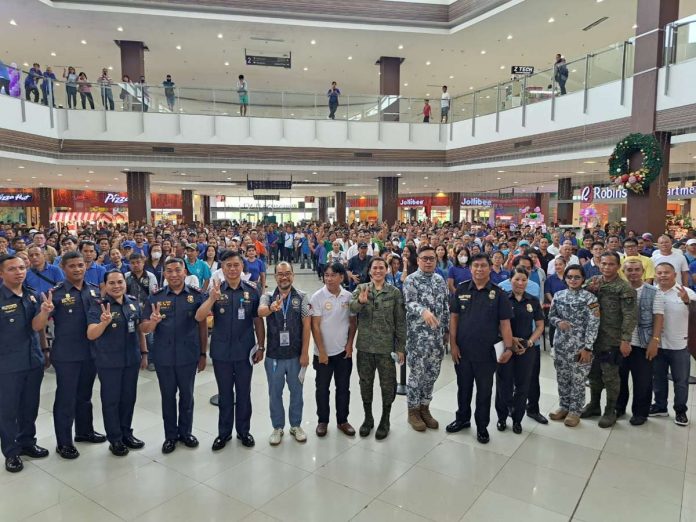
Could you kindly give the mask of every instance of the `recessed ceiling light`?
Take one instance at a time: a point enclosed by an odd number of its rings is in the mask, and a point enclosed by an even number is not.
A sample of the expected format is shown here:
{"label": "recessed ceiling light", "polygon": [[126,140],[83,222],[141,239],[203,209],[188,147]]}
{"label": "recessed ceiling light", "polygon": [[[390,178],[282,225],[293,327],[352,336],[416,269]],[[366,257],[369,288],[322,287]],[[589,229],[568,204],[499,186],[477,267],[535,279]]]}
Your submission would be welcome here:
{"label": "recessed ceiling light", "polygon": [[108,70],[113,70],[113,66],[108,66]]}
{"label": "recessed ceiling light", "polygon": [[304,179],[304,182],[308,182],[309,180],[308,179]]}
{"label": "recessed ceiling light", "polygon": [[11,182],[12,180],[12,178],[8,178],[5,180]]}
{"label": "recessed ceiling light", "polygon": [[117,29],[118,32],[123,32],[123,30],[124,30],[122,26],[118,26]]}
{"label": "recessed ceiling light", "polygon": [[503,170],[499,170],[496,172],[500,173],[504,173],[507,171]]}
{"label": "recessed ceiling light", "polygon": [[396,176],[399,177],[403,175],[401,173],[397,173]]}
{"label": "recessed ceiling light", "polygon": [[120,179],[116,177],[112,179],[114,179],[114,180],[118,181]]}
{"label": "recessed ceiling light", "polygon": [[596,0],[597,3],[601,3],[604,1],[602,0]]}
{"label": "recessed ceiling light", "polygon": [[220,172],[224,174],[228,172],[226,170],[222,170],[222,171]]}
{"label": "recessed ceiling light", "polygon": [[401,50],[405,47],[404,46],[403,44],[399,44],[397,48],[400,50]]}
{"label": "recessed ceiling light", "polygon": [[348,56],[347,58],[348,60],[352,60],[354,58],[352,56]]}
{"label": "recessed ceiling light", "polygon": [[408,85],[407,81],[406,83],[403,84],[405,88],[406,87],[408,86]]}
{"label": "recessed ceiling light", "polygon": [[122,169],[127,172],[130,171],[130,170],[131,169],[127,168]]}
{"label": "recessed ceiling light", "polygon": [[186,176],[186,173],[183,172],[179,174],[182,176]]}
{"label": "recessed ceiling light", "polygon": [[50,54],[52,57],[56,57],[56,53],[55,52],[51,52]]}
{"label": "recessed ceiling light", "polygon": [[230,65],[228,61],[224,62],[225,67],[226,66],[229,66]]}
{"label": "recessed ceiling light", "polygon": [[87,41],[83,39],[82,41],[81,39],[81,44],[86,45],[87,43]]}
{"label": "recessed ceiling light", "polygon": [[179,50],[183,49],[182,48],[182,46],[180,45],[176,45],[176,49]]}
{"label": "recessed ceiling light", "polygon": [[551,17],[548,19],[548,23],[552,23],[556,21],[555,20],[553,17]]}
{"label": "recessed ceiling light", "polygon": [[312,175],[317,175],[317,172],[312,172]]}
{"label": "recessed ceiling light", "polygon": [[513,35],[512,34],[508,34],[507,36],[507,40],[509,40],[513,39]]}
{"label": "recessed ceiling light", "polygon": [[637,24],[633,24],[632,29],[637,29],[638,27],[638,25]]}
{"label": "recessed ceiling light", "polygon": [[485,50],[481,50],[480,54],[485,55],[486,53],[486,51]]}
{"label": "recessed ceiling light", "polygon": [[430,178],[428,176],[424,176],[425,181],[426,180]]}
{"label": "recessed ceiling light", "polygon": [[430,97],[430,93],[426,93],[426,97]]}
{"label": "recessed ceiling light", "polygon": [[228,180],[229,180],[233,179],[230,177],[225,178]]}
{"label": "recessed ceiling light", "polygon": [[505,69],[505,65],[501,65],[500,68],[501,70]]}
{"label": "recessed ceiling light", "polygon": [[86,179],[85,182],[90,182],[90,179]]}
{"label": "recessed ceiling light", "polygon": [[425,64],[426,66],[430,66],[431,64],[431,62],[430,61],[426,61]]}
{"label": "recessed ceiling light", "polygon": [[593,160],[588,160],[583,162],[585,163],[583,164],[596,164],[597,162]]}
{"label": "recessed ceiling light", "polygon": [[85,188],[88,188],[90,186],[88,185],[84,185]]}
{"label": "recessed ceiling light", "polygon": [[94,171],[93,170],[89,170],[88,173],[90,174],[94,174]]}
{"label": "recessed ceiling light", "polygon": [[473,90],[474,88],[475,87],[471,86],[470,85],[469,90]]}
{"label": "recessed ceiling light", "polygon": [[585,171],[577,171],[576,174],[585,174]]}
{"label": "recessed ceiling light", "polygon": [[28,62],[24,62],[23,65],[25,67],[29,67],[29,63]]}
{"label": "recessed ceiling light", "polygon": [[514,184],[518,184],[519,182],[518,181],[514,181]]}
{"label": "recessed ceiling light", "polygon": [[449,78],[450,79],[454,79],[454,75],[450,75]]}
{"label": "recessed ceiling light", "polygon": [[10,25],[16,26],[17,24],[15,20],[13,19],[11,19],[9,23],[10,23]]}
{"label": "recessed ceiling light", "polygon": [[20,169],[24,169],[25,167],[23,165],[19,165],[18,168]]}
{"label": "recessed ceiling light", "polygon": [[406,182],[402,182],[402,185],[406,185]]}
{"label": "recessed ceiling light", "polygon": [[223,34],[222,33],[218,33],[217,37],[218,39],[222,39],[223,38]]}
{"label": "recessed ceiling light", "polygon": [[35,179],[38,177],[34,176],[31,176],[31,179]]}
{"label": "recessed ceiling light", "polygon": [[557,178],[560,176],[557,174],[555,175],[553,176]]}
{"label": "recessed ceiling light", "polygon": [[62,173],[58,173],[57,175],[58,177],[62,177],[63,176]]}
{"label": "recessed ceiling light", "polygon": [[500,180],[501,180],[501,177],[498,177],[495,179]]}
{"label": "recessed ceiling light", "polygon": [[304,67],[303,69],[304,71],[308,71],[309,70],[308,67]]}
{"label": "recessed ceiling light", "polygon": [[316,40],[311,40],[310,43],[311,45],[315,45],[316,44]]}

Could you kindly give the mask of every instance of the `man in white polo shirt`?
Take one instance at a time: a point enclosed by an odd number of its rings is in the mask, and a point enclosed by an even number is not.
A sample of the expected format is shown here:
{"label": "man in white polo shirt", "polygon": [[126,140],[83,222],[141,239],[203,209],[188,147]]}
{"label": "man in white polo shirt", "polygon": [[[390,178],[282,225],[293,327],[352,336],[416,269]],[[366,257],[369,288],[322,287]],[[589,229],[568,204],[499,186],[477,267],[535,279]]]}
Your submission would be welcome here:
{"label": "man in white polo shirt", "polygon": [[696,299],[696,293],[687,287],[677,284],[677,273],[671,263],[665,261],[656,265],[656,279],[658,283],[658,290],[664,297],[664,325],[657,357],[653,361],[653,382],[654,402],[650,409],[650,416],[668,416],[668,387],[667,374],[669,369],[673,377],[675,424],[686,427],[689,423],[687,415],[688,393],[690,366],[690,355],[687,348],[688,334],[689,304]]}
{"label": "man in white polo shirt", "polygon": [[673,248],[673,239],[668,234],[664,234],[659,237],[657,242],[659,250],[655,250],[652,254],[652,260],[655,266],[663,262],[669,262],[674,268],[678,275],[678,280],[683,285],[688,287],[690,284],[689,267],[686,258],[681,250],[677,248]]}
{"label": "man in white polo shirt", "polygon": [[329,400],[330,394],[329,388],[332,376],[334,377],[335,389],[336,414],[338,429],[348,436],[355,436],[355,431],[348,421],[350,394],[349,386],[352,369],[352,359],[353,343],[357,326],[356,318],[348,311],[352,294],[341,286],[346,274],[346,268],[340,263],[332,263],[327,266],[324,273],[325,286],[313,294],[310,300],[311,326],[315,344],[313,366],[316,372],[316,397],[318,421],[316,433],[320,438],[327,434],[330,412]]}

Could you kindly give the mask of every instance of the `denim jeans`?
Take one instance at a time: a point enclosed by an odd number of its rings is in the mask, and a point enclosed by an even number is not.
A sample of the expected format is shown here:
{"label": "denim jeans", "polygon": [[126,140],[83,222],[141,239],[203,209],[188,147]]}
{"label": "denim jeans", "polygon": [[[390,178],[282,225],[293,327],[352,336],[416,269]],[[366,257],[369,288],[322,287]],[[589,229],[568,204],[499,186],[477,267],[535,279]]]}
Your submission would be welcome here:
{"label": "denim jeans", "polygon": [[668,404],[668,382],[667,378],[668,368],[671,372],[673,381],[674,393],[674,409],[675,413],[685,413],[687,410],[690,367],[690,355],[687,348],[679,350],[669,350],[659,349],[657,357],[653,361],[653,382],[654,400],[655,406],[661,410],[667,410]]}
{"label": "denim jeans", "polygon": [[266,356],[264,364],[267,376],[269,391],[270,414],[272,423],[274,429],[282,429],[285,425],[285,411],[283,403],[283,392],[286,381],[290,392],[289,416],[290,426],[295,427],[300,426],[302,422],[303,398],[303,386],[298,377],[301,368],[300,366],[299,357],[288,359],[273,359]]}

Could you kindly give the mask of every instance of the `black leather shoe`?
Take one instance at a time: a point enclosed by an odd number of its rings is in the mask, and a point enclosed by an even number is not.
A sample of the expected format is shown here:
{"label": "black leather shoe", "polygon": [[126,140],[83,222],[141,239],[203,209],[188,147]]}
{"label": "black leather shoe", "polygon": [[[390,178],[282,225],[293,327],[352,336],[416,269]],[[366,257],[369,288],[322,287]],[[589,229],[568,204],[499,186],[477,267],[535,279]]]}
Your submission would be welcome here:
{"label": "black leather shoe", "polygon": [[179,439],[185,446],[189,448],[193,448],[198,447],[199,443],[198,439],[194,436],[189,434],[189,435],[184,436],[180,436]]}
{"label": "black leather shoe", "polygon": [[548,424],[548,420],[545,416],[538,412],[535,413],[531,413],[527,412],[527,416],[532,419],[541,424]]}
{"label": "black leather shoe", "polygon": [[226,446],[226,443],[231,439],[231,435],[226,437],[217,437],[214,441],[212,448],[213,451],[218,451],[222,449]]}
{"label": "black leather shoe", "polygon": [[634,426],[639,426],[644,424],[648,421],[646,417],[638,416],[635,415],[630,418],[629,423]]}
{"label": "black leather shoe", "polygon": [[503,421],[499,420],[496,425],[498,431],[502,432],[506,430],[507,424],[506,426],[506,421]]}
{"label": "black leather shoe", "polygon": [[521,434],[522,432],[522,427],[520,423],[513,422],[513,426],[512,429],[515,434]]}
{"label": "black leather shoe", "polygon": [[477,441],[482,444],[487,444],[490,440],[489,434],[486,428],[481,428],[483,429],[477,429]]}
{"label": "black leather shoe", "polygon": [[58,446],[56,449],[56,453],[62,457],[62,458],[70,460],[75,459],[79,457],[79,453],[77,449],[73,446]]}
{"label": "black leather shoe", "polygon": [[455,433],[461,431],[462,429],[469,428],[471,425],[470,421],[464,421],[456,419],[445,427],[448,433]]}
{"label": "black leather shoe", "polygon": [[131,434],[124,437],[123,440],[124,445],[131,449],[139,449],[143,448],[145,444],[143,441],[138,439]]}
{"label": "black leather shoe", "polygon": [[237,434],[237,438],[241,441],[243,446],[250,448],[255,446],[255,441],[252,435],[248,433],[244,435]]}
{"label": "black leather shoe", "polygon": [[96,443],[103,443],[107,440],[106,436],[100,433],[96,432],[92,432],[91,434],[83,435],[75,435],[75,442]]}
{"label": "black leather shoe", "polygon": [[165,440],[162,446],[162,453],[164,454],[168,454],[173,452],[176,448],[176,440],[168,439],[169,440]]}
{"label": "black leather shoe", "polygon": [[49,451],[46,449],[34,444],[35,445],[24,447],[21,450],[20,455],[25,456],[32,458],[43,458],[49,456]]}
{"label": "black leather shoe", "polygon": [[22,460],[20,456],[10,457],[6,458],[5,464],[5,468],[8,472],[12,473],[16,473],[22,471],[24,466]]}
{"label": "black leather shoe", "polygon": [[129,450],[124,443],[119,441],[119,442],[112,443],[109,445],[109,449],[112,454],[119,457],[126,456],[129,452]]}

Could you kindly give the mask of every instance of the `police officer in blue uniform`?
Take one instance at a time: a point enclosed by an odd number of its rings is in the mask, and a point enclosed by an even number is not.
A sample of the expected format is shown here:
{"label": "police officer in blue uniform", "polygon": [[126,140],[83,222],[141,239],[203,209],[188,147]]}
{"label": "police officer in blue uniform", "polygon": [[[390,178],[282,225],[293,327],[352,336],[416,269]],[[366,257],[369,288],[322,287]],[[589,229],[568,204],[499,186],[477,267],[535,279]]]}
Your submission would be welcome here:
{"label": "police officer in blue uniform", "polygon": [[[212,310],[214,317],[214,324],[211,338],[210,353],[214,363],[214,371],[219,391],[219,412],[218,435],[212,446],[213,451],[221,450],[231,438],[233,425],[236,421],[237,437],[245,447],[253,447],[255,443],[253,436],[249,432],[252,409],[251,405],[250,390],[253,366],[263,359],[264,350],[265,328],[263,320],[258,316],[259,294],[256,288],[241,280],[244,267],[244,261],[241,253],[227,250],[220,255],[220,262],[225,280],[222,284],[214,280],[207,300],[199,307],[195,317],[196,321],[204,321]],[[252,356],[252,350],[258,346],[258,350]]]}
{"label": "police officer in blue uniform", "polygon": [[[458,409],[455,420],[446,427],[446,432],[453,433],[470,427],[471,403],[474,381],[476,385],[476,402],[475,419],[477,427],[477,440],[484,444],[490,441],[487,429],[490,419],[490,413],[493,379],[498,363],[507,364],[515,349],[510,324],[512,310],[507,294],[490,280],[491,263],[486,253],[472,255],[470,267],[473,279],[459,283],[451,300],[450,333],[451,356],[455,364],[458,389]],[[494,346],[502,338],[505,350],[501,357],[497,362]]]}
{"label": "police officer in blue uniform", "polygon": [[[197,447],[199,442],[192,434],[194,399],[194,384],[196,371],[203,371],[206,365],[207,331],[207,320],[195,321],[196,312],[206,297],[201,291],[185,284],[186,271],[183,258],[170,258],[164,264],[163,272],[168,284],[150,296],[143,309],[144,320],[140,329],[146,334],[154,332],[153,344],[157,345],[158,359],[156,370],[161,394],[165,436],[162,451],[165,455],[174,451],[178,440],[182,441],[189,448]],[[179,396],[177,423],[177,391]]]}
{"label": "police officer in blue uniform", "polygon": [[0,257],[0,273],[3,283],[0,287],[0,339],[4,340],[0,345],[0,447],[5,458],[5,467],[8,472],[20,472],[23,468],[22,456],[40,458],[48,456],[48,451],[36,445],[36,433],[35,422],[38,414],[41,384],[43,377],[45,359],[39,346],[38,331],[44,330],[53,306],[50,300],[44,297],[40,306],[38,296],[24,284],[26,276],[26,266],[21,258],[7,254]]}
{"label": "police officer in blue uniform", "polygon": [[75,426],[75,441],[80,442],[103,443],[107,438],[94,430],[91,398],[96,374],[96,369],[91,348],[92,344],[86,337],[89,311],[99,298],[99,287],[86,282],[84,278],[86,266],[83,256],[78,252],[69,252],[61,257],[61,268],[67,278],[52,289],[52,301],[54,308],[52,315],[55,327],[55,337],[50,354],[50,359],[56,373],[57,386],[53,410],[53,416],[57,445],[56,452],[65,459],[75,459],[80,455],[73,443],[73,422]]}
{"label": "police officer in blue uniform", "polygon": [[141,309],[136,299],[125,294],[126,286],[124,275],[118,270],[105,273],[104,279],[106,296],[90,308],[88,317],[87,338],[94,342],[95,363],[100,382],[100,391],[103,418],[110,451],[116,456],[126,456],[130,449],[138,449],[144,447],[144,442],[133,436],[132,421],[136,398],[139,369],[147,368],[147,353],[144,335],[138,330],[141,319]]}

